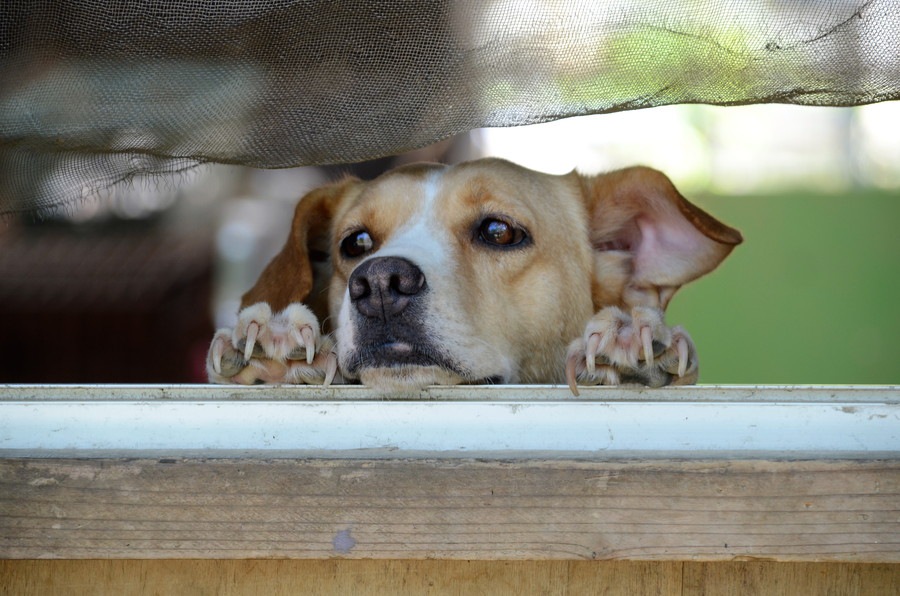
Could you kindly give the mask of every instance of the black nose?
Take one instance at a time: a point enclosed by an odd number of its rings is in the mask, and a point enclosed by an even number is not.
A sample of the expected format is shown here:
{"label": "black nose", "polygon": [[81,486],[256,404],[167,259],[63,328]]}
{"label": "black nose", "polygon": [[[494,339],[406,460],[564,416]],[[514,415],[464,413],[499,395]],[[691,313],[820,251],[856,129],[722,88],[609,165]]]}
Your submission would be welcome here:
{"label": "black nose", "polygon": [[398,257],[378,257],[366,261],[354,270],[349,279],[349,295],[358,310],[363,316],[385,320],[397,315],[407,308],[412,300],[424,290],[426,282],[425,276],[418,266],[408,260]]}

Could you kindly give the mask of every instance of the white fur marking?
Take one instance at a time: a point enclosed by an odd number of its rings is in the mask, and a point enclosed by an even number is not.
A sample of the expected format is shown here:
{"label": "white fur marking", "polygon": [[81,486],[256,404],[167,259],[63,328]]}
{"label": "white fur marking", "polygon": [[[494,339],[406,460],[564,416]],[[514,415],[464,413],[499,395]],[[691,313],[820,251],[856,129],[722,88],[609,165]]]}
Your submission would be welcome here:
{"label": "white fur marking", "polygon": [[339,351],[346,353],[355,349],[355,337],[353,326],[351,320],[351,300],[349,294],[349,289],[345,289],[338,315],[338,323],[337,328],[339,340]]}
{"label": "white fur marking", "polygon": [[449,258],[447,232],[439,224],[436,205],[440,182],[441,172],[432,172],[421,186],[416,187],[422,191],[422,197],[419,209],[392,236],[372,257],[382,257],[393,256],[406,258],[416,263],[428,277],[430,273],[442,270]]}

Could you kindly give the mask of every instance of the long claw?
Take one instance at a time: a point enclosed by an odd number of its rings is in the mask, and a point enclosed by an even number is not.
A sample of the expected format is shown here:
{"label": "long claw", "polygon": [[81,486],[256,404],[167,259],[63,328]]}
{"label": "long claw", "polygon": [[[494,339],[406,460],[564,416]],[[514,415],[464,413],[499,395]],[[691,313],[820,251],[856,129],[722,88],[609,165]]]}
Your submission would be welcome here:
{"label": "long claw", "polygon": [[212,354],[212,358],[214,371],[218,374],[221,374],[222,369],[221,368],[222,360],[224,353],[224,341],[218,338],[213,342]]}
{"label": "long claw", "polygon": [[247,328],[246,342],[244,352],[244,357],[245,361],[249,361],[251,359],[260,328],[256,322],[251,322]]}
{"label": "long claw", "polygon": [[651,329],[647,326],[643,326],[640,331],[640,335],[642,343],[645,361],[648,366],[652,366],[654,362],[654,356],[652,342],[652,334]]}
{"label": "long claw", "polygon": [[300,332],[302,337],[306,352],[306,360],[308,365],[312,365],[315,354],[315,344],[313,331],[308,327],[303,327]]}
{"label": "long claw", "polygon": [[327,387],[331,384],[335,377],[337,370],[338,366],[337,357],[332,351],[327,357],[326,362],[326,372],[324,382],[324,386]]}
{"label": "long claw", "polygon": [[571,391],[574,396],[579,396],[579,392],[577,388],[576,373],[576,368],[579,355],[574,351],[566,360],[566,378]]}
{"label": "long claw", "polygon": [[585,363],[587,371],[591,374],[595,374],[596,367],[595,358],[597,354],[602,338],[599,334],[592,334],[588,340],[585,352]]}
{"label": "long claw", "polygon": [[688,350],[687,343],[683,338],[679,337],[675,341],[679,360],[678,371],[678,376],[683,377],[686,372],[688,361]]}

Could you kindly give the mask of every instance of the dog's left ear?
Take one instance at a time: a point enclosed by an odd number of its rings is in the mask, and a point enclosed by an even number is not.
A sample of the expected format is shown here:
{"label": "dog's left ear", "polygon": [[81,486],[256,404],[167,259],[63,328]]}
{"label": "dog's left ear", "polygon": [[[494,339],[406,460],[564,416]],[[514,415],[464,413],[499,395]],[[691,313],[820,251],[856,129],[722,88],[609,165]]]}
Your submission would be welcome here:
{"label": "dog's left ear", "polygon": [[593,283],[594,304],[596,308],[609,305],[666,307],[673,294],[680,286],[713,270],[742,239],[741,234],[687,201],[663,173],[646,167],[633,167],[598,176],[588,177],[578,176],[588,213],[590,238],[594,251],[595,271]]}
{"label": "dog's left ear", "polygon": [[267,302],[275,313],[293,303],[306,303],[322,321],[327,315],[326,293],[327,285],[323,278],[330,276],[316,269],[330,268],[329,258],[330,244],[330,225],[341,204],[360,183],[355,177],[347,179],[318,188],[305,195],[296,206],[289,236],[283,248],[270,262],[261,274],[254,286],[243,295],[241,305],[242,309],[257,302]]}

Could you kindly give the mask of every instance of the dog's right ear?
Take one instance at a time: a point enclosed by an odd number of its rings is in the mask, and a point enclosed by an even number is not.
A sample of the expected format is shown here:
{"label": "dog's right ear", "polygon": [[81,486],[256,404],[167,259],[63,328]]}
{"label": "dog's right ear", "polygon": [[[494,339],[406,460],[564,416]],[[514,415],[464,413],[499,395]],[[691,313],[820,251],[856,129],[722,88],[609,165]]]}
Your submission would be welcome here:
{"label": "dog's right ear", "polygon": [[646,167],[632,167],[597,176],[578,178],[588,213],[590,238],[594,252],[594,286],[592,292],[595,308],[609,305],[626,306],[646,306],[665,309],[672,296],[680,286],[713,270],[742,240],[741,234],[687,201],[663,173]]}
{"label": "dog's right ear", "polygon": [[330,229],[332,220],[343,202],[361,183],[358,179],[348,178],[341,181],[318,188],[303,196],[296,206],[288,238],[283,248],[268,264],[253,287],[242,296],[241,308],[260,302],[267,302],[274,312],[281,311],[290,304],[299,302],[307,304],[322,321],[327,314],[327,298],[321,288],[327,288],[327,280],[319,279],[329,276],[330,264]]}

